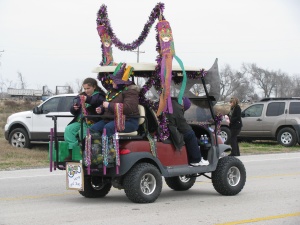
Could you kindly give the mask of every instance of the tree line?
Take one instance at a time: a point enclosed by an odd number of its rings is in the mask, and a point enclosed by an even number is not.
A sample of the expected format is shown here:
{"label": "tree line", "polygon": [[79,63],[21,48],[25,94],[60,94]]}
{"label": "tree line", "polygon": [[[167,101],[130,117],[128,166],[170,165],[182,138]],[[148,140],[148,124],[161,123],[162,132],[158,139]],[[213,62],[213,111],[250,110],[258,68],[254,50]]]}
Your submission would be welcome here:
{"label": "tree line", "polygon": [[[219,72],[221,81],[220,86],[220,101],[227,102],[229,97],[234,96],[238,97],[241,101],[244,100],[256,101],[266,97],[300,97],[300,75],[290,76],[280,70],[276,71],[260,68],[254,63],[243,63],[239,71],[232,69],[230,65],[226,64]],[[18,79],[16,83],[11,80],[4,79],[0,75],[0,94],[3,94],[7,88],[19,86],[22,90],[28,86],[25,78],[20,71],[18,73]],[[81,91],[82,80],[77,79],[72,83],[66,83],[64,87],[68,87],[68,93],[79,92]],[[53,91],[46,88],[48,93],[57,93],[57,90]],[[199,92],[196,90],[192,90],[192,92]],[[200,87],[192,87],[197,89]],[[47,88],[47,85],[43,86]]]}
{"label": "tree line", "polygon": [[227,101],[229,96],[235,96],[242,100],[247,100],[256,101],[262,98],[273,97],[300,97],[300,75],[289,76],[288,74],[281,71],[282,70],[275,71],[264,69],[258,66],[254,63],[243,63],[239,71],[233,70],[229,64],[227,64],[220,70],[221,88],[220,95],[221,101]]}

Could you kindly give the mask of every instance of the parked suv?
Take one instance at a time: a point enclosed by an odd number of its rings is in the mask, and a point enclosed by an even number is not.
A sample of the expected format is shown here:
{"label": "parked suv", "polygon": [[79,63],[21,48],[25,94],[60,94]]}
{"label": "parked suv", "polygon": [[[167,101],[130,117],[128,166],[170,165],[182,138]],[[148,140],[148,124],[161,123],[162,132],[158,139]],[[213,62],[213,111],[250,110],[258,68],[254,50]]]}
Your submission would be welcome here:
{"label": "parked suv", "polygon": [[[44,142],[49,141],[50,130],[53,126],[53,121],[45,116],[50,114],[61,115],[71,115],[70,110],[71,105],[73,104],[73,100],[77,94],[64,94],[60,95],[53,96],[49,98],[31,111],[27,111],[15,113],[11,115],[7,118],[7,122],[5,126],[5,136],[6,140],[8,140],[10,144],[16,147],[29,148],[31,142]],[[72,117],[60,117],[58,123],[57,131],[59,136],[63,136],[64,129],[70,121],[71,121]]]}
{"label": "parked suv", "polygon": [[280,144],[287,147],[294,146],[296,143],[300,143],[300,98],[265,98],[260,101],[251,105],[242,111],[242,118],[243,126],[241,131],[238,137],[242,139],[257,140],[276,140]]}

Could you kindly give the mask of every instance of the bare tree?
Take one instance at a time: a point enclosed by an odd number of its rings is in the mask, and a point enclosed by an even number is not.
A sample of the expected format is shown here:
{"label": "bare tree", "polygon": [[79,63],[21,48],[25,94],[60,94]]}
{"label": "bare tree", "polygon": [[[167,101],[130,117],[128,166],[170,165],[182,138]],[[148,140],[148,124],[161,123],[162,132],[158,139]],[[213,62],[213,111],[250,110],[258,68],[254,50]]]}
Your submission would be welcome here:
{"label": "bare tree", "polygon": [[49,96],[53,95],[54,92],[53,91],[49,89],[47,85],[44,85],[43,88],[43,95]]}
{"label": "bare tree", "polygon": [[253,99],[254,88],[251,83],[250,81],[245,78],[243,78],[239,87],[234,91],[233,95],[238,97],[241,100],[248,100],[249,98]]}
{"label": "bare tree", "polygon": [[264,94],[264,97],[269,97],[273,90],[276,86],[277,73],[272,71],[270,71],[257,67],[256,64],[243,64],[243,69],[252,75],[252,77],[255,82],[259,88],[261,88]]}
{"label": "bare tree", "polygon": [[12,80],[4,79],[3,80],[2,76],[0,76],[0,92],[2,93],[8,90],[7,89],[7,88],[11,88],[16,86],[16,85]]}
{"label": "bare tree", "polygon": [[300,97],[300,73],[299,75],[295,75],[292,77],[293,91],[291,96],[296,97]]}
{"label": "bare tree", "polygon": [[82,85],[83,81],[82,80],[77,78],[75,81],[75,88],[74,89],[75,93],[80,93],[82,90]]}
{"label": "bare tree", "polygon": [[289,97],[293,96],[294,86],[295,86],[291,78],[287,74],[282,72],[279,70],[275,79],[275,97]]}
{"label": "bare tree", "polygon": [[74,93],[72,85],[70,83],[66,83],[65,86],[64,90],[66,94],[67,93]]}
{"label": "bare tree", "polygon": [[231,95],[235,95],[239,98],[242,99],[252,92],[253,91],[253,87],[252,86],[245,76],[245,72],[243,71],[244,72],[235,71],[231,69],[230,65],[226,64],[224,68],[220,71],[220,76],[221,84],[220,82],[221,87],[220,89],[221,93],[221,97],[225,103],[226,98]]}
{"label": "bare tree", "polygon": [[25,79],[21,73],[22,72],[16,72],[18,73],[18,77],[20,82],[20,87],[21,89],[25,89],[27,86],[26,81],[25,83]]}

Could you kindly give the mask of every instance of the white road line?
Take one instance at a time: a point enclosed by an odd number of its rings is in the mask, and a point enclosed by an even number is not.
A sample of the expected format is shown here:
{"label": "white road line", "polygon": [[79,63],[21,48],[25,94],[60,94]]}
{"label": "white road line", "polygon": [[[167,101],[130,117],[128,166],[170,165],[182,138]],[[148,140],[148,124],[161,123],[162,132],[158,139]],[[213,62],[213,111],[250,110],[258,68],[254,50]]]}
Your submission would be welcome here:
{"label": "white road line", "polygon": [[0,180],[11,179],[27,178],[31,178],[42,177],[57,176],[65,176],[65,172],[64,174],[55,174],[39,175],[27,176],[11,177],[0,177]]}
{"label": "white road line", "polygon": [[300,157],[292,157],[287,158],[277,158],[261,159],[245,160],[240,160],[244,163],[251,162],[257,162],[266,161],[270,161],[285,160],[289,160],[300,159]]}

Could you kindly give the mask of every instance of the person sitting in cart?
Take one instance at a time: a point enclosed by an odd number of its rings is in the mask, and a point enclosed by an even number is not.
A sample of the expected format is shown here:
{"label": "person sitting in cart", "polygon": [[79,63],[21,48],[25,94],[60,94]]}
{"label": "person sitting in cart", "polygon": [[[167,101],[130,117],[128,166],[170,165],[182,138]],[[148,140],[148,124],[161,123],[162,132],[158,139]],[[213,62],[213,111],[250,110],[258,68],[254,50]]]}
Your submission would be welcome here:
{"label": "person sitting in cart", "polygon": [[193,166],[205,166],[209,165],[209,162],[201,157],[201,152],[199,148],[197,138],[191,126],[189,125],[184,117],[184,112],[190,108],[191,104],[190,100],[186,97],[183,97],[183,105],[180,105],[176,99],[172,99],[173,114],[166,114],[167,118],[169,122],[168,125],[170,132],[171,139],[176,149],[180,149],[185,143],[187,149],[189,165]]}
{"label": "person sitting in cart", "polygon": [[[106,134],[108,137],[113,135],[116,131],[120,131],[124,133],[135,132],[138,128],[139,112],[138,108],[139,100],[139,87],[132,82],[128,80],[128,77],[124,79],[123,73],[116,73],[116,75],[110,75],[111,83],[110,87],[106,95],[105,100],[103,103],[103,107],[99,107],[95,110],[100,114],[103,113],[104,119],[94,124],[90,128],[91,132],[98,132],[102,133],[104,128],[106,129]],[[113,118],[105,118],[105,116],[109,116]]]}
{"label": "person sitting in cart", "polygon": [[[85,92],[80,93],[73,101],[74,104],[71,106],[70,111],[74,116],[74,118],[68,125],[65,129],[64,136],[64,140],[69,143],[69,149],[71,150],[76,145],[78,145],[78,133],[80,138],[81,134],[80,135],[81,121],[83,116],[92,115],[97,115],[96,108],[102,105],[105,98],[105,92],[99,87],[96,79],[92,78],[86,78],[83,82],[82,86]],[[100,118],[85,118],[83,122],[83,137],[86,137],[87,128],[96,122],[100,120]]]}

